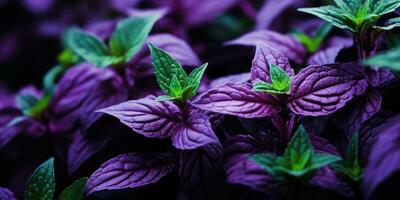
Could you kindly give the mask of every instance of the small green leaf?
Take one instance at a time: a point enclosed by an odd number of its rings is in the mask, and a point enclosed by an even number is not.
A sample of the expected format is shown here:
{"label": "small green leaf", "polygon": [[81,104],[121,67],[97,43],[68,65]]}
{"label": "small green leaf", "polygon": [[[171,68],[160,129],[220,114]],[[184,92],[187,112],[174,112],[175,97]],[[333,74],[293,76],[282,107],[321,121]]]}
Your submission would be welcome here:
{"label": "small green leaf", "polygon": [[47,72],[43,80],[43,85],[45,92],[49,93],[53,93],[55,89],[57,81],[66,70],[68,68],[62,65],[56,65]]}
{"label": "small green leaf", "polygon": [[400,17],[396,17],[398,18],[393,18],[389,20],[385,23],[385,26],[375,26],[373,27],[379,30],[388,31],[389,31],[396,28],[400,27]]}
{"label": "small green leaf", "polygon": [[124,62],[129,62],[137,53],[142,47],[152,28],[155,23],[161,16],[157,14],[149,15],[141,17],[132,17],[121,21],[118,24],[110,39],[110,47],[112,55],[118,57],[124,57]]}
{"label": "small green leaf", "polygon": [[60,195],[58,199],[59,200],[83,200],[84,198],[85,185],[88,179],[88,178],[85,177],[76,181],[64,190]]}
{"label": "small green leaf", "polygon": [[149,46],[152,58],[152,61],[156,78],[161,90],[166,94],[173,96],[170,92],[170,87],[173,76],[176,76],[179,81],[181,86],[185,84],[184,82],[187,76],[186,73],[182,67],[178,62],[177,60],[173,58],[166,52],[161,49],[158,48],[151,44],[149,44]]}
{"label": "small green leaf", "polygon": [[346,159],[334,165],[335,170],[343,174],[352,179],[352,180],[358,182],[356,181],[362,180],[361,179],[363,175],[363,171],[359,163],[359,149],[358,145],[359,135],[358,133],[354,133],[349,143],[347,153]]}
{"label": "small green leaf", "polygon": [[400,71],[400,48],[395,48],[385,53],[379,54],[375,56],[369,58],[363,63],[370,66],[379,67],[387,67],[394,71]]}
{"label": "small green leaf", "polygon": [[76,64],[80,62],[80,58],[69,49],[65,49],[65,50],[61,52],[58,56],[58,62],[64,66],[70,66]]}
{"label": "small green leaf", "polygon": [[173,75],[170,85],[169,90],[169,94],[173,97],[179,98],[182,97],[183,88],[176,75]]}
{"label": "small green leaf", "polygon": [[32,107],[28,109],[24,110],[24,114],[28,116],[35,117],[40,117],[44,111],[47,107],[52,97],[50,94],[44,94],[41,99]]}
{"label": "small green leaf", "polygon": [[106,46],[100,39],[95,36],[80,30],[76,28],[69,28],[65,33],[65,38],[67,47],[71,49],[73,52],[81,57],[85,60],[94,64],[100,67],[104,67],[108,66],[112,64],[117,64],[124,60],[120,57],[110,56],[108,50]]}
{"label": "small green leaf", "polygon": [[[309,138],[308,135],[303,126],[299,126],[298,130],[296,132],[290,141],[284,153],[283,157],[290,158],[290,152],[293,151],[297,152],[299,155],[303,155],[304,153],[308,153],[307,151],[311,150],[314,148],[312,146]],[[314,153],[312,151],[312,157]]]}
{"label": "small green leaf", "polygon": [[267,173],[271,175],[278,180],[283,180],[281,176],[277,173],[280,172],[276,169],[274,168],[278,166],[277,161],[278,157],[277,156],[272,154],[267,154],[264,153],[260,154],[254,154],[249,158],[258,164],[265,170],[267,171]]}
{"label": "small green leaf", "polygon": [[26,94],[22,93],[23,94],[18,94],[16,99],[17,103],[17,104],[22,111],[27,110],[31,108],[36,105],[39,100],[34,96],[30,94]]}
{"label": "small green leaf", "polygon": [[203,75],[208,65],[208,63],[206,63],[201,66],[193,70],[186,79],[185,82],[185,88],[190,87],[190,92],[187,96],[186,98],[188,99],[196,95],[200,86]]}
{"label": "small green leaf", "polygon": [[155,99],[155,101],[160,101],[158,102],[165,101],[177,100],[180,98],[170,96],[168,95],[162,95],[164,96],[160,96]]}
{"label": "small green leaf", "polygon": [[342,9],[345,10],[349,12],[353,12],[361,7],[362,3],[361,0],[335,0],[336,5]]}
{"label": "small green leaf", "polygon": [[290,91],[291,79],[289,75],[281,68],[273,64],[270,64],[270,74],[272,85],[278,90],[282,92],[288,92]]}
{"label": "small green leaf", "polygon": [[273,94],[276,93],[278,94],[285,93],[278,90],[279,89],[274,88],[274,85],[269,83],[266,83],[262,81],[258,81],[253,84],[253,91],[260,92],[265,92]]}
{"label": "small green leaf", "polygon": [[323,25],[316,31],[314,36],[312,37],[309,36],[299,31],[294,31],[293,34],[306,48],[310,53],[315,53],[320,47],[322,42],[330,32],[332,28],[332,26],[328,23],[326,23]]}
{"label": "small green leaf", "polygon": [[54,160],[55,159],[51,158],[42,164],[36,169],[28,180],[26,189],[24,193],[24,200],[52,200],[54,195],[55,187],[54,164]]}
{"label": "small green leaf", "polygon": [[337,162],[341,161],[341,158],[333,155],[327,154],[316,154],[312,159],[311,165],[309,166],[312,170],[320,168]]}
{"label": "small green leaf", "polygon": [[320,18],[341,29],[346,29],[353,32],[356,32],[356,29],[352,26],[348,24],[349,18],[348,13],[346,16],[346,13],[340,8],[333,6],[328,5],[330,6],[325,6],[310,8],[302,8],[298,9],[298,11],[303,12],[314,15]]}

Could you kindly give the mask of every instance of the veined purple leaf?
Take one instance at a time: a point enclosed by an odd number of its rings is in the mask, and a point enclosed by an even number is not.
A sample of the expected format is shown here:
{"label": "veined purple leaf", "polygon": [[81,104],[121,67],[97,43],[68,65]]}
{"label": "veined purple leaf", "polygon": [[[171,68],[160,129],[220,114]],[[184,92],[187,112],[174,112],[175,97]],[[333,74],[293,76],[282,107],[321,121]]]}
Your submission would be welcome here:
{"label": "veined purple leaf", "polygon": [[127,92],[124,86],[123,80],[114,72],[108,69],[100,69],[90,64],[85,63],[76,66],[66,72],[60,82],[56,92],[50,103],[48,114],[51,120],[49,124],[51,130],[55,133],[73,129],[72,128],[75,124],[80,121],[88,128],[92,124],[101,116],[101,113],[95,113],[96,110],[102,108],[125,101],[127,97]]}
{"label": "veined purple leaf", "polygon": [[345,64],[336,64],[321,66],[310,66],[300,71],[295,77],[292,82],[291,93],[292,97],[288,105],[288,106],[294,113],[305,116],[315,116],[328,115],[343,107],[355,97],[364,93],[368,86],[367,80],[365,80],[362,69],[357,64],[351,63]]}
{"label": "veined purple leaf", "polygon": [[228,143],[224,153],[226,158],[224,165],[228,182],[234,184],[238,184],[247,186],[255,190],[266,192],[276,191],[279,190],[279,182],[275,181],[273,177],[267,174],[265,170],[261,168],[261,166],[248,158],[253,154],[258,153],[265,151],[265,147],[274,148],[274,144],[268,145],[274,140],[268,141],[264,138],[256,138],[252,136],[248,135],[240,135],[231,139]]}
{"label": "veined purple leaf", "polygon": [[100,131],[100,133],[96,132],[96,134],[89,134],[83,135],[81,131],[79,130],[75,133],[72,144],[68,147],[68,173],[71,175],[76,172],[83,163],[107,145],[111,138],[115,133],[112,131]]}
{"label": "veined purple leaf", "polygon": [[368,120],[375,114],[379,111],[381,107],[382,97],[380,94],[380,92],[375,89],[372,89],[368,91],[367,90],[366,94],[358,99],[347,108],[340,112],[336,118],[336,119],[343,130],[345,131],[348,136],[350,136],[361,128],[362,123]]}
{"label": "veined purple leaf", "polygon": [[374,144],[373,148],[369,157],[369,162],[365,170],[363,185],[363,188],[366,195],[368,197],[374,192],[376,188],[392,175],[400,170],[400,150],[398,141],[400,140],[400,128],[399,117],[397,117],[391,121],[389,127],[384,130],[378,138],[377,142]]}
{"label": "veined purple leaf", "polygon": [[131,128],[134,131],[147,137],[163,138],[167,138],[172,136],[179,128],[182,122],[182,114],[178,106],[173,103],[169,101],[163,101],[161,102],[155,101],[153,96],[149,96],[149,97],[137,100],[128,101],[117,105],[115,105],[101,110],[99,111],[113,116],[117,118],[124,124]]}
{"label": "veined purple leaf", "polygon": [[246,34],[237,39],[234,40],[227,43],[229,45],[238,45],[253,46],[257,46],[258,43],[262,43],[266,45],[274,48],[283,54],[290,59],[297,63],[302,63],[304,58],[306,54],[306,50],[302,44],[296,39],[292,36],[283,35],[279,33],[273,31],[267,30],[263,30],[261,31],[257,31]]}
{"label": "veined purple leaf", "polygon": [[259,43],[256,48],[256,51],[255,56],[252,63],[251,74],[251,79],[254,81],[261,80],[265,82],[271,83],[270,72],[270,65],[273,64],[283,69],[289,76],[293,76],[294,72],[290,65],[289,61],[284,55],[270,47],[261,43]]}
{"label": "veined purple leaf", "polygon": [[211,81],[209,84],[208,88],[211,89],[222,86],[228,83],[240,84],[248,82],[251,78],[251,74],[249,73],[243,73],[239,74],[231,75],[216,79]]}
{"label": "veined purple leaf", "polygon": [[259,118],[263,117],[270,116],[279,112],[280,108],[275,104],[277,103],[275,97],[272,96],[265,93],[257,92],[252,91],[251,85],[246,84],[226,84],[226,85],[210,90],[199,97],[193,104],[198,108],[212,112],[237,116],[245,118]]}
{"label": "veined purple leaf", "polygon": [[179,174],[180,178],[181,190],[182,195],[189,199],[214,199],[218,196],[218,192],[221,187],[221,180],[223,180],[223,176],[222,161],[222,147],[218,144],[210,144],[197,149],[192,150],[188,151],[182,151],[180,158],[180,167]]}
{"label": "veined purple leaf", "polygon": [[102,72],[102,70],[89,63],[83,63],[73,67],[65,73],[59,82],[57,89],[49,105],[48,115],[50,119],[49,125],[50,129],[54,132],[59,132],[71,129],[75,124],[79,118],[81,114],[79,111],[82,107],[83,101],[88,97],[88,91],[91,91],[92,88],[96,86],[97,78]]}
{"label": "veined purple leaf", "polygon": [[185,122],[180,124],[180,126],[173,130],[174,132],[172,135],[172,142],[174,146],[178,149],[193,149],[213,143],[218,143],[218,139],[215,135],[210,124],[208,115],[199,113],[195,113],[199,111],[193,111],[190,115],[189,119]]}
{"label": "veined purple leaf", "polygon": [[118,190],[128,188],[134,188],[158,182],[163,177],[172,171],[176,165],[174,156],[167,153],[131,153],[129,154],[123,154],[107,161],[97,170],[91,175],[86,185],[86,195],[89,195],[97,191],[106,190]]}
{"label": "veined purple leaf", "polygon": [[370,84],[374,87],[379,87],[383,85],[388,82],[393,81],[391,80],[395,79],[395,76],[389,69],[385,68],[382,68],[378,69],[368,69],[366,73],[367,73],[367,78]]}
{"label": "veined purple leaf", "polygon": [[15,196],[14,198],[14,193],[9,190],[5,188],[0,187],[0,199],[5,200],[16,200]]}

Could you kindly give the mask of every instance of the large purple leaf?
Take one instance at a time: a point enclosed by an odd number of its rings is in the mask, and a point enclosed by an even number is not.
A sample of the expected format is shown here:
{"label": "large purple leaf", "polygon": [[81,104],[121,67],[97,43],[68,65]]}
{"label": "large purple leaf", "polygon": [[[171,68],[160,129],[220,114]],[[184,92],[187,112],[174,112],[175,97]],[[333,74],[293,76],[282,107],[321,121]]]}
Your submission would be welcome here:
{"label": "large purple leaf", "polygon": [[228,83],[241,84],[248,82],[251,78],[251,74],[249,73],[241,73],[243,74],[239,74],[231,75],[219,78],[211,81],[209,84],[208,88],[211,89],[222,86]]}
{"label": "large purple leaf", "polygon": [[69,130],[73,127],[81,115],[82,114],[80,111],[82,107],[84,100],[88,97],[88,93],[95,87],[97,82],[97,78],[102,72],[102,70],[90,64],[86,63],[83,63],[73,67],[65,73],[59,82],[57,89],[49,105],[48,113],[50,121],[49,124],[50,129],[54,132],[58,132],[62,131]]}
{"label": "large purple leaf", "polygon": [[208,115],[199,113],[195,113],[198,111],[194,110],[190,115],[189,119],[183,123],[176,129],[173,130],[174,132],[172,136],[172,142],[174,146],[178,149],[193,149],[213,143],[218,143],[218,139],[215,135],[212,129],[209,119]]}
{"label": "large purple leaf", "polygon": [[3,200],[16,200],[15,196],[14,198],[14,193],[9,190],[5,188],[0,187],[0,199]]}
{"label": "large purple leaf", "polygon": [[180,0],[180,6],[184,9],[180,12],[184,13],[184,15],[183,19],[188,26],[197,25],[211,20],[226,10],[227,10],[232,7],[236,4],[242,0],[217,0],[219,1],[211,0],[205,0],[201,1],[195,0]]}
{"label": "large purple leaf", "polygon": [[340,47],[336,46],[321,50],[317,52],[309,58],[308,63],[310,65],[322,65],[331,64],[335,63],[337,57],[339,53],[343,48],[344,47],[339,46]]}
{"label": "large purple leaf", "polygon": [[193,104],[197,107],[201,109],[213,112],[224,114],[233,115],[245,118],[259,118],[263,117],[270,116],[279,112],[280,108],[275,104],[277,103],[275,97],[272,96],[265,93],[253,92],[251,86],[247,84],[226,84],[226,85],[210,90],[204,94],[199,97]]}
{"label": "large purple leaf", "polygon": [[101,130],[95,134],[87,134],[83,135],[79,129],[75,134],[72,143],[69,147],[68,152],[68,161],[67,159],[68,167],[68,172],[70,175],[76,172],[83,163],[88,159],[105,147],[109,142],[111,138],[115,133],[109,129],[105,129],[108,131]]}
{"label": "large purple leaf", "polygon": [[256,25],[255,29],[259,30],[269,28],[270,24],[286,9],[294,3],[294,0],[266,0],[261,8],[258,13],[256,19]]}
{"label": "large purple leaf", "polygon": [[373,193],[378,186],[391,176],[400,171],[400,150],[399,146],[400,136],[400,118],[398,117],[390,121],[390,126],[383,131],[379,137],[373,148],[369,157],[369,162],[365,170],[363,185],[364,191],[368,197]]}
{"label": "large purple leaf", "polygon": [[86,185],[86,195],[89,195],[97,191],[106,190],[118,190],[128,188],[134,188],[158,182],[163,177],[172,171],[176,165],[173,155],[166,153],[132,153],[128,154],[123,154],[112,159],[106,162],[97,170],[91,175]]}
{"label": "large purple leaf", "polygon": [[324,167],[324,168],[317,170],[314,176],[309,182],[309,184],[317,187],[335,191],[345,196],[352,196],[353,194],[352,188],[338,175],[338,173],[331,169],[327,167]]}
{"label": "large purple leaf", "polygon": [[347,107],[343,111],[339,112],[336,118],[337,122],[346,133],[349,137],[354,133],[360,129],[363,123],[371,118],[375,114],[380,111],[382,99],[380,92],[374,89],[371,89],[363,96],[355,101]]}
{"label": "large purple leaf", "polygon": [[255,190],[266,192],[276,191],[279,187],[280,184],[274,180],[274,178],[267,174],[265,170],[260,167],[260,165],[250,160],[249,157],[253,154],[263,152],[269,148],[269,150],[276,148],[276,142],[270,138],[260,137],[254,137],[250,135],[240,135],[229,140],[226,148],[224,153],[226,158],[224,165],[228,182],[234,184],[245,185]]}
{"label": "large purple leaf", "polygon": [[227,43],[229,45],[238,45],[253,46],[257,46],[258,43],[262,43],[266,45],[274,48],[283,54],[290,59],[297,63],[302,63],[304,58],[306,54],[306,50],[302,44],[298,40],[291,36],[283,35],[279,33],[267,30],[263,30],[261,31],[257,31],[246,34],[237,39],[234,40]]}
{"label": "large purple leaf", "polygon": [[315,116],[328,115],[343,107],[355,97],[363,94],[368,86],[367,80],[365,80],[362,69],[356,64],[349,63],[345,64],[336,64],[321,66],[310,66],[300,71],[298,75],[296,75],[292,82],[291,93],[292,97],[288,105],[292,112],[300,115],[309,116]]}
{"label": "large purple leaf", "polygon": [[173,103],[169,101],[157,102],[154,97],[151,96],[143,99],[129,101],[100,110],[102,112],[113,116],[119,119],[122,123],[126,125],[136,132],[143,135],[147,137],[164,138],[170,137],[179,130],[182,122],[182,115],[181,111],[178,106]]}
{"label": "large purple leaf", "polygon": [[265,82],[271,82],[269,68],[270,70],[270,64],[274,64],[279,67],[286,71],[286,72],[289,76],[293,76],[294,72],[290,65],[289,61],[284,55],[272,48],[268,46],[261,43],[259,43],[256,48],[256,51],[255,56],[252,63],[251,74],[252,81],[261,80]]}
{"label": "large purple leaf", "polygon": [[221,193],[218,193],[221,186],[221,180],[223,180],[223,176],[221,176],[221,172],[223,172],[222,165],[222,147],[218,144],[210,144],[198,149],[187,151],[182,151],[180,158],[180,168],[179,172],[181,188],[181,195],[185,196],[188,199],[194,200],[197,199],[202,200],[211,199],[215,199]]}

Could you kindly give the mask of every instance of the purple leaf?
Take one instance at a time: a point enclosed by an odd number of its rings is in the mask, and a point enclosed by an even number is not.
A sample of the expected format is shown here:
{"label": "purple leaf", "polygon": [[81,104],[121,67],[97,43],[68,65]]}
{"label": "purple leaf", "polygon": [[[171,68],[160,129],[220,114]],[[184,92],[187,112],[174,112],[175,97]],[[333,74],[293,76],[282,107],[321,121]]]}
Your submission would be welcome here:
{"label": "purple leaf", "polygon": [[224,167],[226,172],[227,180],[229,183],[236,184],[245,185],[255,190],[267,192],[276,191],[279,187],[280,184],[274,180],[274,178],[267,174],[265,170],[260,167],[260,165],[250,160],[249,156],[256,153],[264,152],[266,149],[266,147],[273,149],[276,144],[276,141],[262,137],[255,137],[248,135],[240,135],[235,137],[228,141],[227,147],[225,150],[225,157],[227,158],[224,163]]}
{"label": "purple leaf", "polygon": [[353,195],[353,193],[352,189],[345,181],[341,179],[335,171],[327,167],[324,167],[324,168],[317,170],[316,174],[314,176],[309,182],[310,185],[313,185],[322,188],[335,191],[343,195],[348,196],[348,197]]}
{"label": "purple leaf", "polygon": [[76,172],[79,168],[84,162],[102,149],[108,144],[111,139],[111,136],[115,134],[111,131],[100,131],[100,133],[96,132],[96,134],[90,134],[82,135],[81,131],[77,131],[74,136],[73,141],[68,150],[68,173],[71,175]]}
{"label": "purple leaf", "polygon": [[360,129],[362,124],[371,118],[375,114],[380,111],[382,99],[380,92],[374,89],[371,89],[363,96],[350,105],[345,109],[343,111],[339,112],[336,118],[340,126],[346,133],[350,137],[354,133]]}
{"label": "purple leaf", "polygon": [[221,186],[221,181],[223,177],[221,177],[221,172],[223,172],[222,165],[222,147],[218,144],[211,144],[200,148],[188,151],[182,151],[180,158],[180,169],[179,174],[182,193],[187,199],[214,199],[218,196],[218,192]]}
{"label": "purple leaf", "polygon": [[289,109],[294,113],[305,116],[315,116],[328,115],[343,107],[355,97],[364,93],[368,85],[367,81],[365,80],[362,72],[362,68],[356,64],[348,63],[346,64],[336,64],[321,66],[310,66],[300,71],[295,77],[292,82],[291,93],[292,97],[288,105]]}
{"label": "purple leaf", "polygon": [[198,111],[193,111],[190,115],[190,117],[185,123],[173,130],[175,132],[172,136],[172,142],[174,146],[178,149],[193,149],[209,144],[214,143],[218,143],[218,139],[215,135],[212,129],[210,124],[208,115],[198,113],[194,113]]}
{"label": "purple leaf", "polygon": [[390,126],[383,131],[379,137],[373,148],[369,157],[369,162],[365,170],[363,185],[364,193],[369,197],[375,190],[375,189],[391,176],[400,170],[400,150],[399,146],[400,134],[400,118],[398,117],[390,121]]}
{"label": "purple leaf", "polygon": [[210,82],[208,88],[211,89],[222,86],[228,83],[241,84],[250,81],[251,77],[250,73],[241,73],[243,74],[239,74],[231,75],[227,76],[213,80]]}
{"label": "purple leaf", "polygon": [[14,193],[9,190],[5,188],[0,187],[0,199],[3,200],[16,200],[15,196],[14,198]]}
{"label": "purple leaf", "polygon": [[257,31],[249,33],[239,38],[234,40],[227,43],[229,45],[257,46],[259,42],[274,48],[283,54],[290,59],[297,63],[302,63],[304,58],[306,54],[306,50],[302,44],[298,40],[291,36],[283,35],[279,33],[267,30],[263,30],[261,31]]}
{"label": "purple leaf", "polygon": [[379,87],[386,83],[391,81],[397,77],[388,69],[386,68],[381,68],[379,69],[368,69],[367,72],[367,78],[370,84],[374,87]]}
{"label": "purple leaf", "polygon": [[265,82],[271,83],[269,68],[270,70],[270,64],[273,64],[281,68],[286,71],[286,72],[289,76],[293,76],[294,72],[290,65],[289,60],[283,55],[279,52],[270,47],[263,44],[259,43],[256,48],[256,51],[255,56],[252,63],[251,73],[251,77],[252,81],[261,80]]}
{"label": "purple leaf", "polygon": [[279,112],[280,108],[276,106],[276,99],[272,96],[265,93],[260,93],[252,91],[251,86],[246,84],[241,85],[237,84],[226,84],[226,85],[210,90],[204,94],[199,97],[193,104],[197,107],[201,109],[213,112],[224,114],[232,115],[245,118],[259,118],[263,117],[270,116]]}
{"label": "purple leaf", "polygon": [[123,154],[107,161],[97,170],[91,175],[86,185],[86,195],[89,195],[97,191],[106,190],[118,190],[128,188],[134,188],[158,182],[163,177],[172,171],[176,165],[173,155],[166,153],[162,153],[158,154],[154,153],[132,153],[128,154]]}
{"label": "purple leaf", "polygon": [[286,9],[293,4],[294,0],[266,0],[257,15],[256,21],[256,25],[255,29],[259,30],[268,28],[273,21]]}
{"label": "purple leaf", "polygon": [[154,97],[151,96],[143,99],[129,101],[116,105],[101,110],[99,111],[113,116],[117,118],[124,124],[131,128],[134,131],[147,137],[163,138],[167,138],[172,136],[178,129],[181,124],[182,120],[182,114],[179,108],[173,103],[169,101],[156,102]]}
{"label": "purple leaf", "polygon": [[49,106],[50,108],[48,112],[49,118],[51,119],[49,125],[51,130],[56,133],[64,131],[71,130],[76,122],[82,122],[85,126],[86,129],[97,120],[101,115],[101,113],[95,113],[96,110],[102,108],[124,101],[127,97],[127,93],[122,79],[112,71],[107,69],[100,69],[90,64],[85,63],[76,66],[66,72],[59,82],[57,90]]}
{"label": "purple leaf", "polygon": [[328,153],[332,155],[340,156],[335,147],[329,143],[329,141],[323,138],[313,134],[309,134],[310,139],[313,147],[314,147],[314,150],[318,153]]}
{"label": "purple leaf", "polygon": [[21,128],[20,125],[11,126],[7,125],[15,118],[18,117],[21,113],[16,110],[12,109],[9,109],[5,110],[0,110],[0,148],[1,148],[7,145],[13,138],[17,136],[17,134],[21,132]]}
{"label": "purple leaf", "polygon": [[337,57],[339,53],[343,48],[344,47],[338,47],[334,46],[336,47],[332,47],[325,49],[321,50],[312,55],[308,61],[308,64],[311,65],[322,65],[331,64],[335,63]]}

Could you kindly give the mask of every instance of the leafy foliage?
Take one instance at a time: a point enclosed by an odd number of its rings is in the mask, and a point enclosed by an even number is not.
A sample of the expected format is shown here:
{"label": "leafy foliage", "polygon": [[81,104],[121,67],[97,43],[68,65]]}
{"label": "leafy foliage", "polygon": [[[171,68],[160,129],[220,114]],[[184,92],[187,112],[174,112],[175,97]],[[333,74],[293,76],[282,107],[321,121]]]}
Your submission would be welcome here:
{"label": "leafy foliage", "polygon": [[309,178],[315,170],[326,166],[334,163],[340,161],[340,158],[336,156],[328,154],[320,154],[315,152],[312,146],[309,138],[303,126],[300,126],[288,144],[282,157],[272,154],[256,154],[250,157],[252,160],[256,162],[275,178],[281,181],[286,180],[290,177],[305,178]]}
{"label": "leafy foliage", "polygon": [[45,162],[38,167],[32,174],[28,181],[27,186],[25,190],[24,197],[25,200],[35,200],[39,199],[46,200],[52,200],[55,191],[55,187],[54,164],[54,160],[55,159],[51,158]]}

